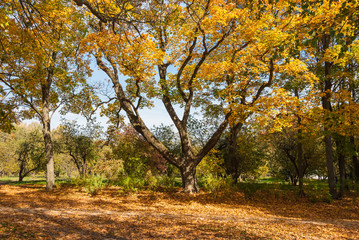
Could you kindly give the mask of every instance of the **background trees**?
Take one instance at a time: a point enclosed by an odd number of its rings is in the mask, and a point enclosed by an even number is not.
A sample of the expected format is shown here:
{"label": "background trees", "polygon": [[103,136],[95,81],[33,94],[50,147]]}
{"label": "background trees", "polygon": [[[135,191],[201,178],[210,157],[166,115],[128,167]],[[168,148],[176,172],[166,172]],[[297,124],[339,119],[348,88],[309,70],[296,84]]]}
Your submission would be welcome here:
{"label": "background trees", "polygon": [[99,153],[100,146],[95,142],[100,140],[101,128],[95,123],[91,122],[87,123],[87,125],[82,127],[76,123],[76,120],[71,122],[64,122],[60,129],[60,139],[59,143],[60,152],[62,152],[69,155],[75,164],[80,175],[80,176],[84,177],[91,172],[90,166],[93,164]]}
{"label": "background trees", "polygon": [[0,156],[1,160],[0,171],[2,175],[17,175],[20,182],[31,173],[35,174],[45,170],[46,162],[44,145],[41,130],[41,126],[35,123],[30,125],[19,125],[15,126],[11,134],[3,132],[1,132],[1,149]]}

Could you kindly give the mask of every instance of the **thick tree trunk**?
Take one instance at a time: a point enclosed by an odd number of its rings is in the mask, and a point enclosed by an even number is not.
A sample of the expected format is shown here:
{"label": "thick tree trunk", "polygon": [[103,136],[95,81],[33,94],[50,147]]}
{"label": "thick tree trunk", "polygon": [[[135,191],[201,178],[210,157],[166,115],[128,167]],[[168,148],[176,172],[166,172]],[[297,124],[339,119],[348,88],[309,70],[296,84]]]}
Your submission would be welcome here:
{"label": "thick tree trunk", "polygon": [[196,166],[194,166],[191,164],[187,165],[187,166],[179,168],[180,169],[183,187],[183,192],[186,193],[199,193],[200,191],[199,186],[197,181],[196,170]]}
{"label": "thick tree trunk", "polygon": [[227,157],[226,161],[227,169],[227,173],[230,174],[235,184],[237,183],[239,175],[239,159],[236,153],[237,153],[237,136],[241,129],[243,124],[242,123],[238,123],[233,126],[230,127],[230,135],[228,141],[229,143]]}

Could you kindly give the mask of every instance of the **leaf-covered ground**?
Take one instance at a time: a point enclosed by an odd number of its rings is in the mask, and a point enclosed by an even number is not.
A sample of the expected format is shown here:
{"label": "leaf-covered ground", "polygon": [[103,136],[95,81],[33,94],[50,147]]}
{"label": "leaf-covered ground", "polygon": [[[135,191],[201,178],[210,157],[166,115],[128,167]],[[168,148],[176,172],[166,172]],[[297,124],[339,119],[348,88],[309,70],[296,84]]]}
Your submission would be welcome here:
{"label": "leaf-covered ground", "polygon": [[0,239],[175,239],[359,239],[359,199],[352,197],[330,203],[313,203],[304,199],[300,201],[296,201],[277,199],[266,199],[265,196],[250,200],[239,193],[203,193],[195,195],[188,195],[180,193],[166,193],[146,191],[134,193],[127,193],[118,188],[112,187],[102,190],[97,196],[92,196],[75,187],[60,187],[51,192],[46,192],[43,185],[0,185]]}

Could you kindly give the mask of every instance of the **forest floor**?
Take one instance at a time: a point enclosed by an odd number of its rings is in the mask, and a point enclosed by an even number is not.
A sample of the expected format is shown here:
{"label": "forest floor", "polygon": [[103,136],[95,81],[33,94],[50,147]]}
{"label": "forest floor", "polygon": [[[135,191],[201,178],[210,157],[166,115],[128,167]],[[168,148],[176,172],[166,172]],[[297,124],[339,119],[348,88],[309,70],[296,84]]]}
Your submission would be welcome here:
{"label": "forest floor", "polygon": [[359,239],[359,199],[351,197],[329,203],[319,202],[314,203],[305,199],[299,200],[268,198],[261,196],[254,198],[245,197],[243,193],[238,192],[187,194],[148,191],[126,192],[117,187],[109,187],[102,190],[95,196],[88,194],[79,187],[65,186],[59,187],[48,193],[43,185],[33,184],[19,185],[5,184],[0,186],[0,239],[152,239]]}

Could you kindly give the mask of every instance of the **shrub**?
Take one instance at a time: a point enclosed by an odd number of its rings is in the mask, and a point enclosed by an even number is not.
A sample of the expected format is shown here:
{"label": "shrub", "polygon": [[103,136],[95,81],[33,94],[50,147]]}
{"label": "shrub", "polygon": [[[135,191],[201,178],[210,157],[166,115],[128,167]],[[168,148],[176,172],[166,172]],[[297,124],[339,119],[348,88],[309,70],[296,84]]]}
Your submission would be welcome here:
{"label": "shrub", "polygon": [[124,190],[129,191],[137,191],[144,188],[146,184],[145,180],[141,178],[132,176],[119,176],[116,182],[114,183],[117,185],[123,187]]}
{"label": "shrub", "polygon": [[148,180],[150,189],[160,191],[164,191],[169,192],[174,191],[174,190],[176,186],[176,181],[174,177],[170,177],[166,175],[162,176],[151,177],[150,181],[149,182]]}
{"label": "shrub", "polygon": [[233,191],[235,187],[235,185],[233,185],[233,179],[229,177],[225,178],[220,177],[216,177],[210,174],[201,179],[201,185],[203,185],[204,189],[211,192],[229,191]]}
{"label": "shrub", "polygon": [[77,186],[82,187],[84,191],[94,196],[98,194],[98,192],[106,186],[105,182],[102,176],[89,176],[87,177],[80,177],[71,179],[71,183]]}

